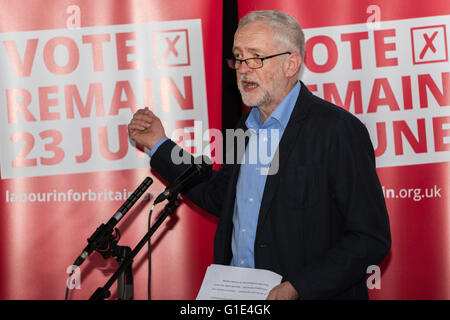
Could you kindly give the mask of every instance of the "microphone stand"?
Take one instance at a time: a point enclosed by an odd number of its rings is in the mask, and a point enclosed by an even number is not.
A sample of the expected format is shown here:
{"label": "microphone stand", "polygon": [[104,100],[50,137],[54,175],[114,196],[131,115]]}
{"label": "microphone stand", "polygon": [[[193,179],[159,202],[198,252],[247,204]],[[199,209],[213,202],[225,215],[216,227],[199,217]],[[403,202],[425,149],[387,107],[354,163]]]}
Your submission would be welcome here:
{"label": "microphone stand", "polygon": [[[132,300],[134,295],[134,287],[133,282],[132,267],[130,263],[118,276],[118,282],[117,287],[119,300]],[[106,259],[110,257],[116,257],[116,260],[120,266],[131,251],[131,248],[127,246],[119,246],[118,242],[120,238],[120,232],[116,227],[115,232],[115,236],[112,234],[109,243],[109,250],[105,251],[98,252]]]}
{"label": "microphone stand", "polygon": [[103,300],[109,298],[111,294],[109,290],[113,283],[118,279],[120,275],[126,275],[131,273],[131,266],[134,258],[139,252],[166,218],[176,210],[180,203],[177,198],[178,194],[173,194],[168,198],[168,202],[165,207],[162,213],[157,220],[141,240],[131,252],[129,252],[120,264],[118,269],[116,271],[110,278],[103,287],[98,287],[89,300]]}
{"label": "microphone stand", "polygon": [[[115,227],[114,233],[110,234],[105,240],[107,241],[108,245],[108,250],[97,250],[102,255],[104,259],[108,259],[110,257],[116,257],[116,260],[120,266],[125,260],[128,255],[131,251],[131,248],[127,246],[119,246],[118,243],[121,237],[119,229]],[[118,276],[118,300],[133,300],[134,291],[132,269],[131,263]]]}
{"label": "microphone stand", "polygon": [[[132,265],[130,264],[126,269],[126,270],[119,275],[117,287],[118,295],[118,300],[132,300],[134,295],[133,277],[132,270]],[[117,246],[117,261],[119,265],[125,261],[127,255],[131,253],[131,248],[127,246]]]}

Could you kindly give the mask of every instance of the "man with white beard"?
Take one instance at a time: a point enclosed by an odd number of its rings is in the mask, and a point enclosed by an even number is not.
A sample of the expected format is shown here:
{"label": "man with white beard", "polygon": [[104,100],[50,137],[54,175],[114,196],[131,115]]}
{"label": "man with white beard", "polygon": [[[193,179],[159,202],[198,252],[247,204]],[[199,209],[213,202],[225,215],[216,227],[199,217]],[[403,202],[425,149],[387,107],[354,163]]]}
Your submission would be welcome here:
{"label": "man with white beard", "polygon": [[[368,299],[368,294],[365,279],[367,266],[380,264],[390,248],[390,233],[388,216],[381,187],[376,172],[374,152],[367,130],[359,120],[346,111],[313,95],[298,78],[304,55],[305,41],[302,29],[293,17],[278,11],[256,11],[245,16],[240,22],[234,38],[233,52],[234,58],[227,60],[229,66],[236,70],[237,83],[244,103],[254,108],[242,118],[237,127],[252,132],[243,156],[248,157],[261,132],[278,131],[277,135],[266,134],[266,143],[277,145],[277,167],[275,172],[259,163],[225,163],[219,171],[210,170],[203,180],[185,192],[186,197],[203,209],[219,217],[214,243],[214,263],[242,267],[266,269],[282,275],[283,281],[269,292],[268,299]],[[130,139],[150,149],[151,167],[170,183],[187,168],[188,164],[175,165],[170,156],[173,150],[183,152],[174,142],[167,138],[159,118],[146,108],[136,112],[129,124]]]}

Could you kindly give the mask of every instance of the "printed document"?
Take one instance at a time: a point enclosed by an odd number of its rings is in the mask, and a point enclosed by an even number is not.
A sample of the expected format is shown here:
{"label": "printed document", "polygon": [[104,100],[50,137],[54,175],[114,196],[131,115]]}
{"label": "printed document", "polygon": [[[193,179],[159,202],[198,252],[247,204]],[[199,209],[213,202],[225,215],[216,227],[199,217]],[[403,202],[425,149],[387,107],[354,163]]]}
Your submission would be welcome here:
{"label": "printed document", "polygon": [[265,300],[272,288],[281,283],[282,276],[268,270],[236,267],[214,264],[208,267],[196,300]]}

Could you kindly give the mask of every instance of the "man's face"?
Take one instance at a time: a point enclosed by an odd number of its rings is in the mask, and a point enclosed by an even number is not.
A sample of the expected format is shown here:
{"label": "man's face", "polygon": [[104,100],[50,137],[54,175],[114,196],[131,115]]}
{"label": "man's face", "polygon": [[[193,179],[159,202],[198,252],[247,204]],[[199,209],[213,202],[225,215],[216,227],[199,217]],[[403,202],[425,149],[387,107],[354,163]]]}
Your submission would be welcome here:
{"label": "man's face", "polygon": [[[237,71],[237,83],[244,103],[249,106],[266,107],[276,107],[284,97],[287,84],[287,79],[283,74],[282,66],[285,56],[281,56],[268,59],[263,61],[263,67],[258,69],[251,69],[243,62]],[[263,22],[256,21],[248,24],[237,31],[234,38],[233,53],[236,59],[243,59],[269,56],[275,54],[281,53],[282,49],[277,44],[272,27]]]}

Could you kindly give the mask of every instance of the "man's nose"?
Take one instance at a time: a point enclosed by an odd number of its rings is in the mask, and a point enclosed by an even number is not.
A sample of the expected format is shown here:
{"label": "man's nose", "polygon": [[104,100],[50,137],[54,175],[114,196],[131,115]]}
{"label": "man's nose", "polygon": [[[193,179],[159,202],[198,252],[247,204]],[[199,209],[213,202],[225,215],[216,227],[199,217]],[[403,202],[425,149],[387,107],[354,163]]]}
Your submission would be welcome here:
{"label": "man's nose", "polygon": [[251,71],[252,70],[247,64],[245,61],[242,61],[239,67],[238,69],[237,67],[237,72],[241,74],[247,73]]}

